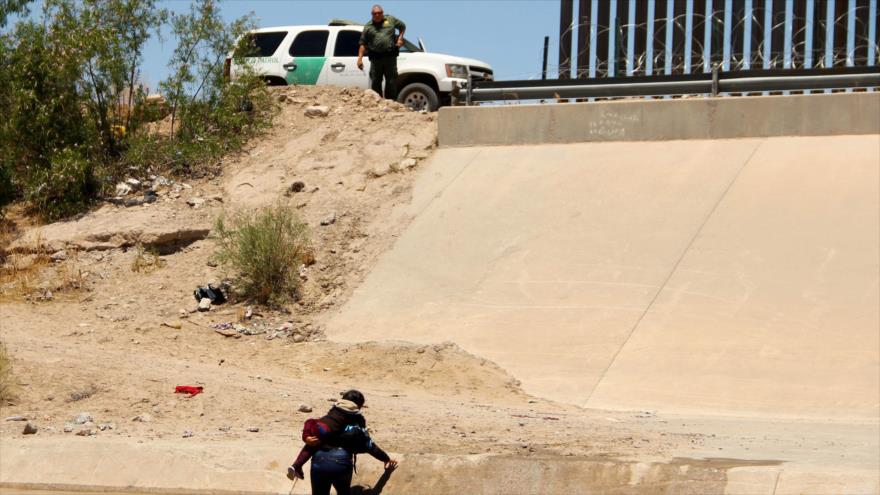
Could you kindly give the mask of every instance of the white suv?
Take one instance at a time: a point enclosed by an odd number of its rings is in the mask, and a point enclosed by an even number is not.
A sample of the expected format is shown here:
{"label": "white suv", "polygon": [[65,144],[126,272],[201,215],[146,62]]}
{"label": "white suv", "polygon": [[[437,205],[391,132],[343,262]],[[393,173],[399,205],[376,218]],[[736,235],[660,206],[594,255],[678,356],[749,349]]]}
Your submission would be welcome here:
{"label": "white suv", "polygon": [[[364,70],[359,70],[356,63],[362,26],[348,21],[333,21],[328,25],[271,27],[254,30],[248,33],[257,49],[257,56],[244,59],[271,85],[330,85],[369,88],[369,61],[364,57]],[[398,101],[416,109],[436,110],[440,106],[449,104],[451,95],[470,78],[474,81],[493,79],[492,67],[478,60],[426,52],[420,39],[418,47],[407,40],[400,50],[398,61]],[[226,59],[226,74],[234,80],[238,71],[231,55]]]}

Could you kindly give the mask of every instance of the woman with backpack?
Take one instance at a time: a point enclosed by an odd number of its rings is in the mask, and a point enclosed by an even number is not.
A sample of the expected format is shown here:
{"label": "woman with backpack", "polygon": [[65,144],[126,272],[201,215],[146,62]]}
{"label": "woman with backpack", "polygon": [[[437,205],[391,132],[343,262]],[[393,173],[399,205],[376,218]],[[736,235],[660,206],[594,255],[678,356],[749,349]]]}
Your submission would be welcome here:
{"label": "woman with backpack", "polygon": [[343,394],[341,399],[326,414],[310,427],[310,431],[315,431],[319,435],[305,436],[304,440],[306,445],[295,463],[290,469],[296,477],[300,477],[302,465],[311,453],[311,463],[310,475],[313,495],[329,495],[331,485],[335,488],[337,495],[349,495],[352,477],[355,466],[355,456],[359,453],[367,453],[384,463],[386,471],[397,467],[397,461],[392,459],[370,438],[366,428],[366,421],[361,413],[365,400],[363,394],[356,390],[349,390]]}

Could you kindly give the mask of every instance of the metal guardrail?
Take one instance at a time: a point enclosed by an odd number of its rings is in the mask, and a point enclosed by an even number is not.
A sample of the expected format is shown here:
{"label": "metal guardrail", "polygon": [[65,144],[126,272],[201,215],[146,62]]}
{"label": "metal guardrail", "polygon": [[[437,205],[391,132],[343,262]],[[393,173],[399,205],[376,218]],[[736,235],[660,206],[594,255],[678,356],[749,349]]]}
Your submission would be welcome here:
{"label": "metal guardrail", "polygon": [[880,88],[880,67],[847,67],[824,69],[786,70],[758,70],[723,72],[717,66],[712,72],[696,74],[561,80],[534,80],[490,81],[468,84],[464,95],[466,104],[502,100],[526,100],[599,97],[604,98],[703,94],[716,96],[722,93],[774,92],[858,88]]}

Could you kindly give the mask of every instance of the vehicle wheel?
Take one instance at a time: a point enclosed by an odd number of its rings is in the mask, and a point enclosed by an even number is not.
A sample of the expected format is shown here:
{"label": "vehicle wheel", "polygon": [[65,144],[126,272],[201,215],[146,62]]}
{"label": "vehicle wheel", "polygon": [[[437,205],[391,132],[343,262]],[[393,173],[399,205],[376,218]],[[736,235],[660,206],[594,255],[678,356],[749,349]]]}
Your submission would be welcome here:
{"label": "vehicle wheel", "polygon": [[435,111],[439,108],[439,99],[437,93],[428,85],[421,83],[410,83],[399,93],[397,101],[416,111],[420,110]]}

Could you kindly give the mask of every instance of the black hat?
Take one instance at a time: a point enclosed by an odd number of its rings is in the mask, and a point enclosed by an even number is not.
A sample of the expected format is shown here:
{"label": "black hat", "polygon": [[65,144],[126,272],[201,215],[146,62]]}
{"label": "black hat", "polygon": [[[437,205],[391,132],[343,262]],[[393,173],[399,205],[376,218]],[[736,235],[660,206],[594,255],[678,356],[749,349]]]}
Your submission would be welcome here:
{"label": "black hat", "polygon": [[356,404],[359,408],[363,407],[365,401],[365,397],[359,390],[352,389],[342,393],[342,398],[350,401]]}

